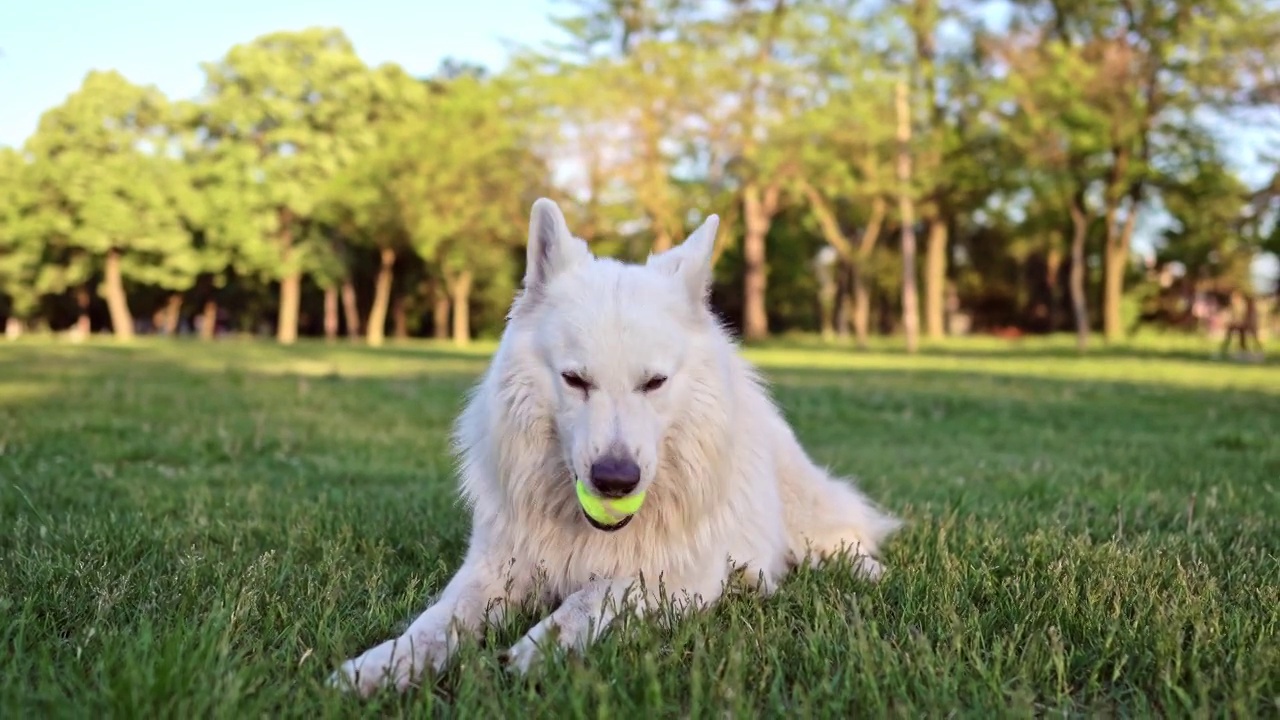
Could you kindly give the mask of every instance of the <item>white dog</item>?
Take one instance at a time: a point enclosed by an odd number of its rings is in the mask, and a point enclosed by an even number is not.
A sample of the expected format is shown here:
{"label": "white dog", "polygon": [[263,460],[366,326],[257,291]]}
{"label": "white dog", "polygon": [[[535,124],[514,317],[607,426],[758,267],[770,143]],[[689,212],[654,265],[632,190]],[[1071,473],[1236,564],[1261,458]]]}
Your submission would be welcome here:
{"label": "white dog", "polygon": [[[542,198],[532,206],[523,289],[513,303],[498,351],[458,420],[455,433],[463,495],[473,515],[469,547],[460,569],[431,605],[400,635],[344,663],[331,680],[366,695],[385,685],[405,690],[426,668],[443,669],[463,632],[473,634],[527,599],[553,610],[504,654],[507,666],[523,673],[551,646],[583,651],[624,607],[644,618],[664,596],[685,610],[717,601],[731,577],[743,572],[750,585],[767,595],[797,563],[843,557],[874,581],[883,570],[873,556],[902,522],[878,508],[846,480],[835,479],[813,463],[707,303],[718,218],[713,215],[681,245],[636,265],[593,256],[585,242],[571,235],[559,207]],[[616,525],[605,526],[586,517],[575,496],[575,477],[605,498],[646,492],[642,508]]]}

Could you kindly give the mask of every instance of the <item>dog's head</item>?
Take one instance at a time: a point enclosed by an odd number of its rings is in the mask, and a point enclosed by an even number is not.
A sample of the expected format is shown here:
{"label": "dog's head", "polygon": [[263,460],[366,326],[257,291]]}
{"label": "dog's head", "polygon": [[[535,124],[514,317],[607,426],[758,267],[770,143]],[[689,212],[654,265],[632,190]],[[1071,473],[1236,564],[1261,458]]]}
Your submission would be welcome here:
{"label": "dog's head", "polygon": [[712,214],[685,242],[638,265],[593,256],[584,241],[572,235],[557,204],[541,198],[532,207],[523,290],[511,315],[531,336],[544,389],[553,388],[543,400],[552,413],[564,462],[574,476],[600,497],[620,499],[648,489],[658,473],[666,438],[688,424],[700,393],[707,391],[709,349],[719,336],[707,302],[718,217]]}

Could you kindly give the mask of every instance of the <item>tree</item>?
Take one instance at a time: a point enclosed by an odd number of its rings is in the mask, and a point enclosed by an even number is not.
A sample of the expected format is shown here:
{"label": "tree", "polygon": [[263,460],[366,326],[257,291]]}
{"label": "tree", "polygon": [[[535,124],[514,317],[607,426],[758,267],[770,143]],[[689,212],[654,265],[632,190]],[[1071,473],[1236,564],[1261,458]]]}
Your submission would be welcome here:
{"label": "tree", "polygon": [[189,230],[199,266],[198,284],[202,286],[200,337],[207,340],[214,337],[219,307],[218,295],[234,277],[251,278],[267,276],[278,254],[271,237],[275,227],[275,215],[259,202],[260,180],[256,170],[259,151],[254,146],[223,135],[214,128],[201,103],[184,102],[177,105],[174,122],[186,173],[194,199],[193,221]]}
{"label": "tree", "polygon": [[913,353],[917,351],[919,318],[916,279],[916,253],[915,224],[911,169],[911,124],[907,85],[901,81],[896,87],[897,137],[899,147],[896,169],[896,177],[898,181],[899,217],[901,224],[902,284],[902,301],[903,323],[908,352]]}
{"label": "tree", "polygon": [[101,292],[118,333],[128,333],[132,313],[162,310],[168,331],[194,305],[204,317],[200,333],[209,338],[223,315],[244,330],[271,321],[283,343],[303,332],[347,333],[380,345],[386,332],[414,333],[424,314],[436,334],[466,338],[496,329],[515,283],[528,206],[540,194],[556,198],[595,252],[635,260],[664,247],[709,211],[723,218],[712,298],[749,342],[786,328],[855,335],[863,348],[872,332],[905,328],[908,348],[947,333],[950,307],[959,332],[1012,326],[1037,333],[1074,326],[1081,351],[1097,325],[1112,337],[1138,295],[1149,296],[1157,276],[1133,267],[1130,245],[1144,218],[1171,218],[1158,250],[1162,304],[1171,301],[1170,268],[1189,267],[1176,292],[1235,277],[1278,239],[1276,188],[1244,189],[1207,122],[1220,116],[1250,122],[1240,110],[1274,106],[1280,60],[1280,7],[1266,0],[1106,0],[1087,4],[1042,0],[1003,0],[1010,13],[988,13],[991,4],[911,0],[872,4],[841,0],[566,0],[559,42],[518,54],[499,76],[451,58],[423,82],[391,64],[370,70],[338,31],[320,28],[253,38],[205,66],[206,86],[198,97],[171,104],[152,90],[96,79],[52,111],[22,152],[0,158],[0,311],[14,329],[27,320],[87,332]]}
{"label": "tree", "polygon": [[470,301],[479,283],[510,282],[512,249],[524,245],[528,210],[542,189],[547,170],[531,151],[517,119],[522,115],[504,80],[486,80],[469,74],[432,83],[426,112],[431,122],[405,124],[394,141],[410,164],[390,179],[390,192],[401,212],[413,249],[440,276],[450,297],[452,337],[459,345],[471,341]]}
{"label": "tree", "polygon": [[867,269],[885,223],[892,186],[893,100],[893,79],[869,41],[874,35],[870,27],[852,16],[852,8],[843,2],[831,2],[813,10],[822,21],[820,33],[810,40],[817,101],[796,124],[804,135],[797,145],[800,164],[795,185],[817,222],[818,230],[840,258],[838,269],[849,288],[838,301],[853,307],[840,307],[836,317],[851,319],[858,348],[867,347],[870,321],[871,280]]}
{"label": "tree", "polygon": [[41,195],[37,213],[42,216],[32,229],[61,250],[67,265],[77,268],[67,273],[83,283],[89,273],[102,273],[101,291],[109,310],[114,335],[124,340],[133,337],[133,322],[126,295],[125,280],[180,289],[194,277],[195,261],[182,220],[184,194],[177,162],[163,153],[167,148],[168,101],[155,88],[134,86],[117,72],[89,72],[80,88],[61,105],[46,112],[27,147],[33,157],[32,172]]}
{"label": "tree", "polygon": [[[620,116],[632,100],[616,93],[612,81],[616,72],[607,59],[597,57],[600,45],[607,42],[588,26],[602,21],[577,15],[552,20],[568,34],[568,42],[552,44],[549,49],[522,48],[514,57],[503,77],[508,78],[513,100],[522,104],[522,117],[531,146],[542,156],[558,159],[578,172],[548,190],[554,198],[574,201],[563,205],[568,222],[584,240],[609,246],[621,244],[608,240],[620,226],[635,218],[635,209],[630,189],[620,180],[619,160],[623,120]],[[587,13],[593,12],[589,1],[584,3]]]}
{"label": "tree", "polygon": [[379,259],[372,304],[366,326],[366,341],[375,347],[383,343],[396,262],[399,255],[409,248],[409,230],[405,223],[406,210],[400,206],[401,199],[394,194],[393,185],[415,168],[412,159],[406,156],[400,143],[406,126],[434,120],[425,115],[426,86],[395,65],[383,65],[373,72],[367,119],[375,140],[322,189],[317,218],[350,244],[375,250]]}
{"label": "tree", "polygon": [[[1262,251],[1280,256],[1280,170],[1277,170],[1268,182],[1250,194],[1248,213],[1250,229],[1259,240],[1259,246]],[[1274,290],[1280,293],[1280,286]]]}
{"label": "tree", "polygon": [[675,237],[685,232],[678,187],[672,175],[678,159],[675,153],[685,144],[690,119],[702,97],[690,71],[691,48],[678,31],[681,26],[698,18],[698,3],[683,0],[579,0],[575,13],[553,20],[569,37],[568,52],[554,52],[546,59],[559,64],[563,71],[579,71],[570,87],[574,104],[604,103],[612,129],[607,163],[610,173],[625,186],[628,206],[634,204],[642,215],[650,240],[648,249],[656,253],[670,248]]}
{"label": "tree", "polygon": [[1032,188],[1038,210],[1058,213],[1066,236],[1070,238],[1070,275],[1068,284],[1079,352],[1088,348],[1089,316],[1085,284],[1086,256],[1090,219],[1098,214],[1086,204],[1089,187],[1104,173],[1107,119],[1091,102],[1087,90],[1094,85],[1099,68],[1092,64],[1081,49],[1061,42],[1047,42],[1039,31],[1020,38],[1017,34],[987,45],[991,56],[1007,79],[996,91],[996,104],[1010,109],[1003,116],[1007,149],[999,167],[1008,187]]}
{"label": "tree", "polygon": [[781,209],[785,186],[795,171],[792,149],[799,130],[791,124],[803,111],[805,99],[802,65],[788,63],[788,58],[802,57],[807,33],[802,31],[805,19],[790,12],[786,0],[772,0],[764,3],[744,2],[731,4],[727,16],[690,24],[688,43],[697,50],[691,56],[692,66],[698,70],[696,81],[719,91],[704,100],[703,143],[723,162],[741,205],[743,278],[742,337],[749,342],[769,335],[767,304],[768,269],[766,240],[773,220]]}
{"label": "tree", "polygon": [[1177,262],[1187,275],[1200,283],[1215,285],[1218,289],[1247,288],[1251,285],[1250,266],[1265,241],[1252,221],[1249,189],[1226,165],[1214,147],[1204,146],[1192,150],[1181,167],[1171,169],[1152,181],[1160,190],[1163,205],[1174,221],[1162,234],[1156,261],[1162,265]]}
{"label": "tree", "polygon": [[[927,228],[924,286],[925,334],[931,339],[940,339],[944,333],[943,297],[946,280],[946,254],[949,219],[946,215],[946,187],[944,155],[949,138],[944,116],[945,99],[938,60],[937,31],[941,19],[937,0],[911,0],[908,20],[914,47],[914,74],[912,88],[923,94],[925,110],[918,114],[921,129],[912,148],[921,191],[920,215]],[[907,332],[909,349],[915,348],[916,316],[915,245],[914,228],[908,226],[908,212],[903,208],[904,273],[911,272],[911,277],[904,276],[904,326]],[[904,101],[902,113],[909,113],[911,102]]]}
{"label": "tree", "polygon": [[[1217,0],[1213,2],[1127,0],[1082,4],[1019,0],[1014,32],[1025,26],[1039,27],[1038,41],[1045,50],[1063,56],[1075,53],[1094,69],[1091,82],[1079,88],[1087,105],[1103,120],[1100,137],[1089,138],[1090,144],[1105,146],[1097,164],[1100,174],[1090,179],[1101,187],[1104,242],[1103,331],[1108,341],[1119,337],[1125,272],[1138,219],[1149,201],[1155,163],[1163,153],[1162,144],[1181,135],[1179,129],[1193,125],[1195,112],[1238,105],[1255,76],[1251,71],[1259,54],[1275,57],[1275,41],[1280,34],[1280,10],[1260,0]],[[1253,102],[1247,92],[1243,103]]]}
{"label": "tree", "polygon": [[292,343],[297,337],[302,278],[328,251],[320,237],[309,228],[323,185],[376,140],[366,118],[373,90],[369,72],[342,31],[314,27],[303,31],[270,33],[232,48],[219,62],[203,64],[207,82],[201,107],[201,130],[217,146],[227,144],[237,166],[250,161],[249,207],[267,211],[271,217],[271,244],[253,249],[254,271],[281,284],[277,336],[281,343]]}
{"label": "tree", "polygon": [[31,319],[38,305],[37,277],[44,260],[40,238],[31,234],[27,219],[35,207],[35,198],[32,191],[28,164],[18,151],[8,148],[0,148],[0,312],[6,317],[5,336],[13,338],[21,334],[27,321]]}

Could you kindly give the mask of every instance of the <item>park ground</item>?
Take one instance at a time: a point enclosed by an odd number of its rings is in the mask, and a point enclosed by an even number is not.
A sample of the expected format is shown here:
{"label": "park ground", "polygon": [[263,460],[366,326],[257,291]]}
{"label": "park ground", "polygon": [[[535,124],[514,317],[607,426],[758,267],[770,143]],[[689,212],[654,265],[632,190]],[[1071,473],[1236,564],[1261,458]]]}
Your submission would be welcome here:
{"label": "park ground", "polygon": [[889,574],[875,586],[836,570],[802,572],[767,601],[741,597],[666,631],[633,625],[606,637],[585,657],[555,657],[529,680],[505,675],[495,657],[535,619],[521,616],[464,649],[458,664],[418,692],[361,703],[323,687],[338,662],[380,641],[414,615],[460,563],[468,523],[456,500],[446,430],[492,346],[464,350],[419,343],[373,348],[308,341],[289,348],[256,341],[95,340],[81,345],[34,339],[0,346],[0,709],[2,717],[326,717],[358,714],[487,717],[926,717],[1069,716],[1259,717],[1280,714],[1280,364],[1213,360],[1213,346],[1190,340],[1145,340],[1076,357],[1069,340],[955,341],[909,357],[889,343],[863,353],[797,339],[752,349],[803,442],[820,463],[859,477],[863,488],[910,522],[886,553]]}

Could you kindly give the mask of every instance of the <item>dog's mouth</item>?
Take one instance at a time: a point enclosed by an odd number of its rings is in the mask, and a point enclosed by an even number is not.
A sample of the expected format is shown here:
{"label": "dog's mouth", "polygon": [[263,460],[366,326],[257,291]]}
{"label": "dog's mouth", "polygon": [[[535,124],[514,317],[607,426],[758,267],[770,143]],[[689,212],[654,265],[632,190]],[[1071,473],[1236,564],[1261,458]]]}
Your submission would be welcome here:
{"label": "dog's mouth", "polygon": [[582,513],[587,522],[595,529],[606,532],[613,532],[619,530],[629,524],[634,516],[629,514],[620,521],[614,524],[608,525],[601,523],[593,518],[583,509]]}

